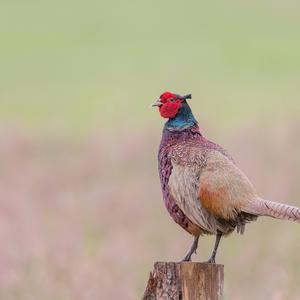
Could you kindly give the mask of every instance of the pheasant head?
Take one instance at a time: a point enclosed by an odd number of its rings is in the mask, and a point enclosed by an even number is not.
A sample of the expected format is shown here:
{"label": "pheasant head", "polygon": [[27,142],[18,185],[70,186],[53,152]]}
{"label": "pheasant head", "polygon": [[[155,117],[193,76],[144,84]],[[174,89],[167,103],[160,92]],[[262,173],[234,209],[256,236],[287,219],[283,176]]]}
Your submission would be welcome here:
{"label": "pheasant head", "polygon": [[157,108],[158,106],[161,117],[169,119],[166,123],[166,128],[173,131],[181,131],[197,123],[187,102],[186,101],[187,99],[191,99],[191,93],[183,96],[166,91],[162,94],[156,102],[151,105]]}

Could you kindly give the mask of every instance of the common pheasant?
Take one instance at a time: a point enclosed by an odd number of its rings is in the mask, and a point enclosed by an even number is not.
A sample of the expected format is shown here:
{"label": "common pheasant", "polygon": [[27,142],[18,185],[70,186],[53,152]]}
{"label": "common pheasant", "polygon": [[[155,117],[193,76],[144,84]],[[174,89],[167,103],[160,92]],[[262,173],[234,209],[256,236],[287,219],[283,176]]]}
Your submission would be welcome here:
{"label": "common pheasant", "polygon": [[214,263],[221,237],[228,235],[236,229],[238,233],[243,234],[246,223],[256,220],[260,216],[267,216],[279,219],[285,219],[300,222],[300,208],[266,200],[260,197],[247,177],[238,167],[231,156],[220,146],[206,139],[201,133],[197,123],[187,102],[191,95],[182,96],[165,91],[152,106],[158,107],[161,116],[168,119],[164,126],[158,157],[159,163],[159,173],[164,201],[167,209],[174,221],[195,237],[193,243],[183,261],[190,261],[198,246],[199,236],[206,234],[216,235],[216,239],[212,254],[207,262]]}

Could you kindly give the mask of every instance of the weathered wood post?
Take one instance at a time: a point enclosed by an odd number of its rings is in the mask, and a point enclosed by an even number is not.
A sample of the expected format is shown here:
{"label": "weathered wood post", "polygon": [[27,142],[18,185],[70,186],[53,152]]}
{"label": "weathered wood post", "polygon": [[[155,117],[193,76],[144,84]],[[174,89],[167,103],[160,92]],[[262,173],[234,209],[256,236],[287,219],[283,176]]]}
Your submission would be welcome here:
{"label": "weathered wood post", "polygon": [[142,299],[145,300],[218,300],[222,299],[223,291],[224,269],[223,265],[205,263],[183,262],[178,263],[172,262],[156,262],[154,265],[154,270],[150,274],[146,290]]}

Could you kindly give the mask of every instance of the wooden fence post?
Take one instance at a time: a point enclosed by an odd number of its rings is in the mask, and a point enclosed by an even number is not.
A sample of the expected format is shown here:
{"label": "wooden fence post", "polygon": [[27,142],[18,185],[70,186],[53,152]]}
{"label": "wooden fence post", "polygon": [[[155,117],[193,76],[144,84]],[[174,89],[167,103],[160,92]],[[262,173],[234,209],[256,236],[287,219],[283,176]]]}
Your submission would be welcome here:
{"label": "wooden fence post", "polygon": [[156,262],[154,265],[154,270],[150,274],[146,290],[142,299],[145,300],[218,300],[222,299],[223,292],[224,270],[224,266],[222,265],[205,263],[183,262],[178,263],[172,262]]}

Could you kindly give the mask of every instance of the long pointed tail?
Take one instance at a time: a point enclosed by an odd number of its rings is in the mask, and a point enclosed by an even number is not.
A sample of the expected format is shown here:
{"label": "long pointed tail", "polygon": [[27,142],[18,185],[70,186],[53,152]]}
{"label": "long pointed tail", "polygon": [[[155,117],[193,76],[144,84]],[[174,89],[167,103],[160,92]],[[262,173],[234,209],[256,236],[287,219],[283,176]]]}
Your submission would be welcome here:
{"label": "long pointed tail", "polygon": [[274,202],[260,198],[256,198],[256,199],[248,203],[248,205],[242,210],[245,211],[245,212],[259,216],[269,216],[277,219],[288,220],[298,222],[300,223],[300,208],[280,203]]}

